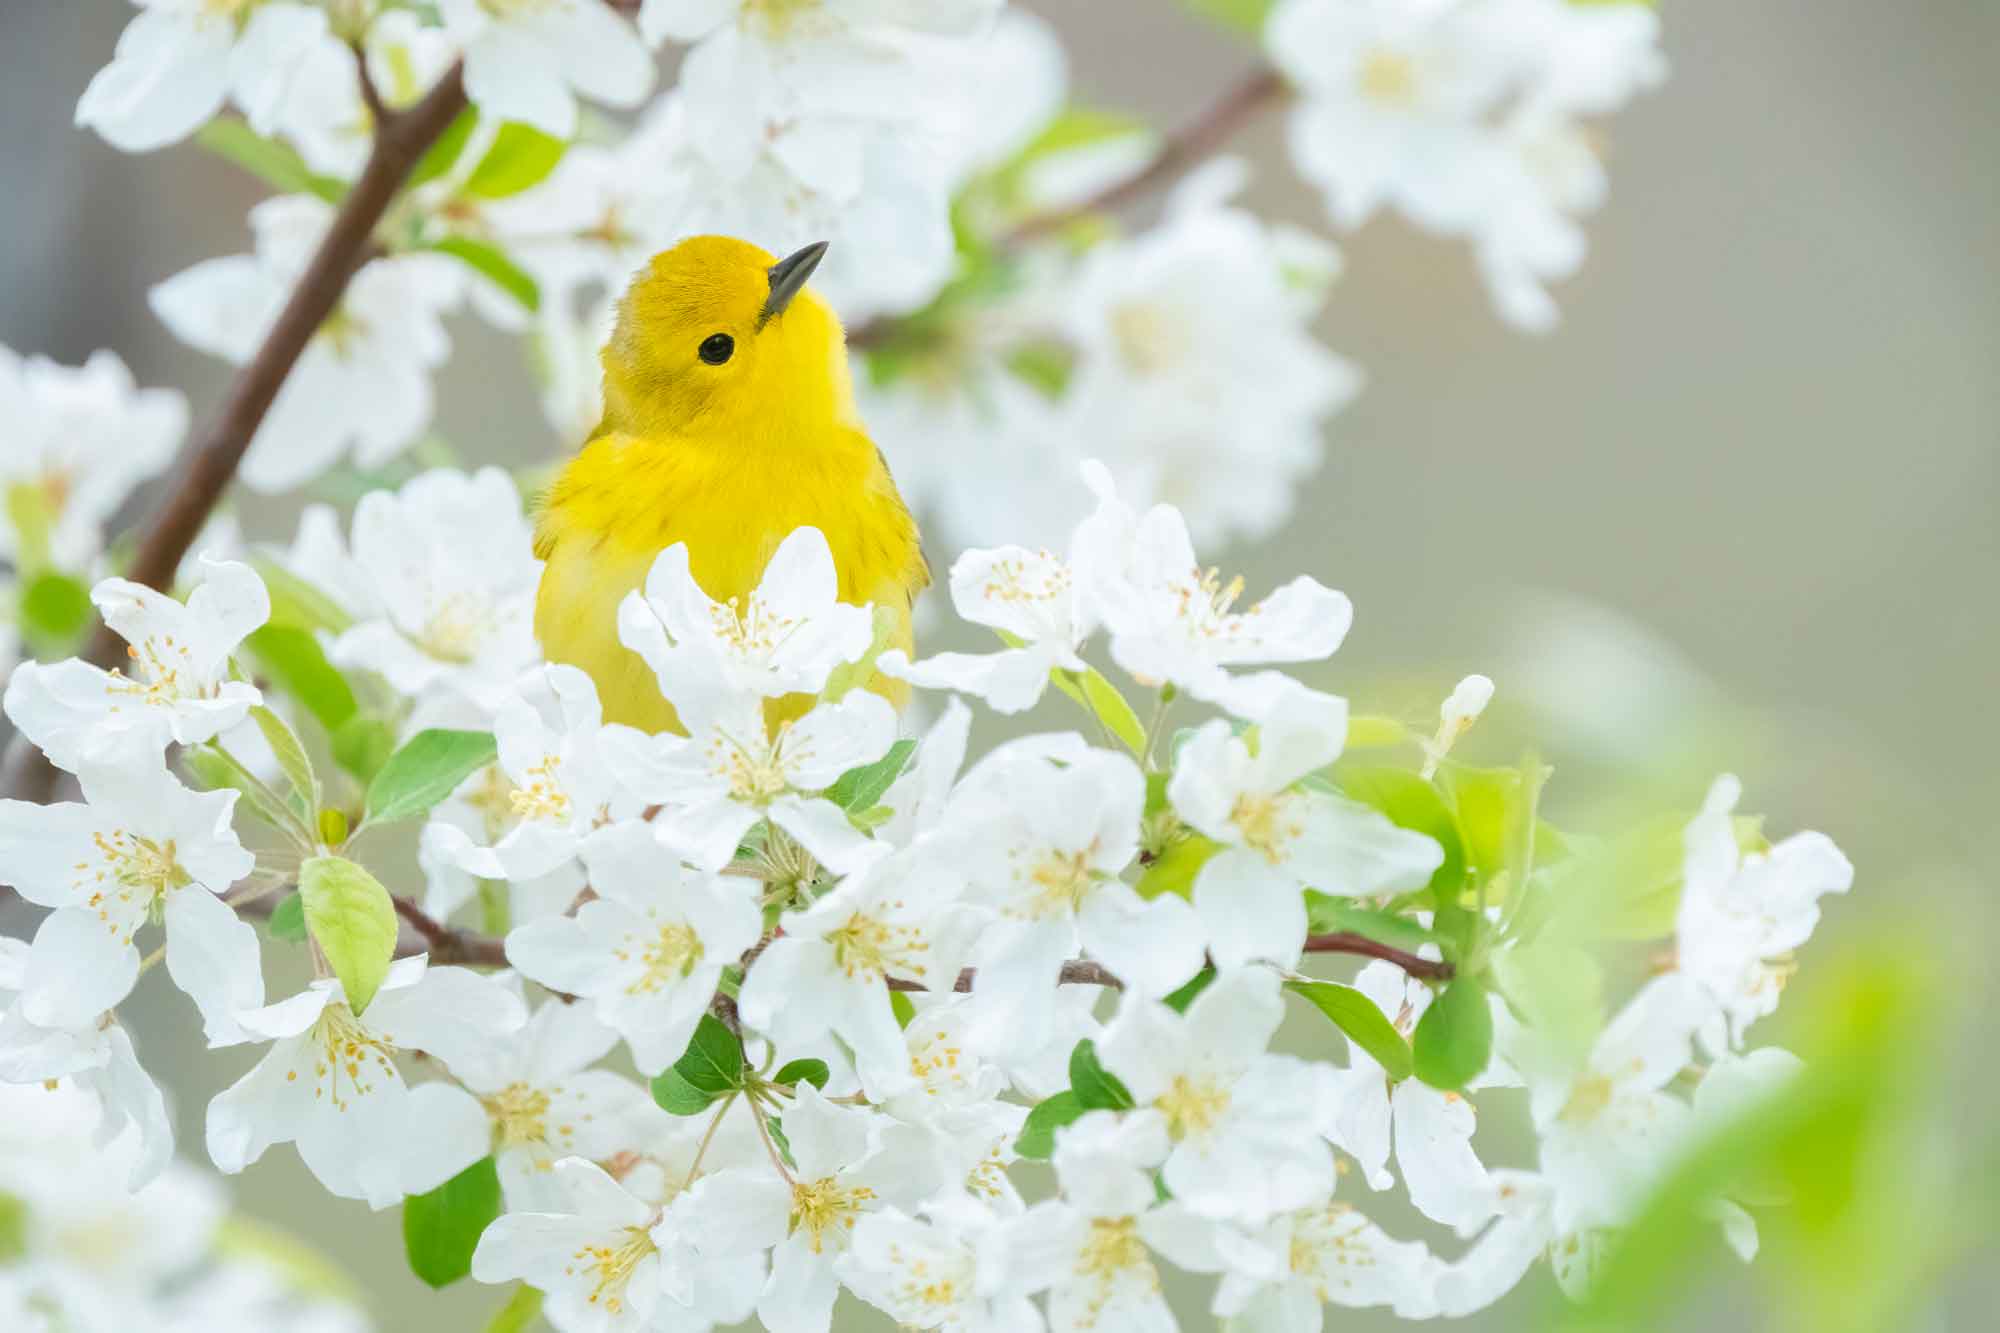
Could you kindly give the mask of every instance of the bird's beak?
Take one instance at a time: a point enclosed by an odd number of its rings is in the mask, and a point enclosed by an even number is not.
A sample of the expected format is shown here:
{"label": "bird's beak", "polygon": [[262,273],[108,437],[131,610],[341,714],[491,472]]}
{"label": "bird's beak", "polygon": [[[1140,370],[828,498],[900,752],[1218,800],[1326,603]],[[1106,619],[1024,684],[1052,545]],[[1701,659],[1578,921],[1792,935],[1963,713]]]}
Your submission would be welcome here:
{"label": "bird's beak", "polygon": [[759,327],[783,313],[811,276],[828,248],[828,242],[822,241],[808,245],[776,263],[767,270],[770,291],[759,317]]}

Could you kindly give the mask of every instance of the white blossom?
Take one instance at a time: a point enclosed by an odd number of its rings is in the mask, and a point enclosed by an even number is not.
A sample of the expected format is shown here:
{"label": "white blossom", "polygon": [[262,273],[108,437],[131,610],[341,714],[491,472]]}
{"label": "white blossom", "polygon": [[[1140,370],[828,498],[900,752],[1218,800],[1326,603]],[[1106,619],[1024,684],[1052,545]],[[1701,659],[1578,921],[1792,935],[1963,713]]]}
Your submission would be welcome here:
{"label": "white blossom", "polygon": [[520,675],[537,661],[532,626],[535,591],[541,572],[518,493],[504,472],[490,467],[470,475],[444,469],[423,473],[393,493],[371,492],[356,506],[350,562],[364,577],[355,613],[365,616],[333,640],[329,655],[337,664],[378,671],[399,692],[416,695],[434,689],[447,691],[490,713],[511,694]]}
{"label": "white blossom", "polygon": [[171,460],[186,429],[188,408],[182,394],[169,389],[138,389],[122,360],[113,351],[98,350],[80,367],[66,367],[40,356],[23,357],[0,345],[0,420],[7,422],[9,445],[0,461],[0,494],[6,509],[0,516],[0,557],[20,567],[28,554],[13,521],[18,492],[25,492],[46,528],[43,558],[62,570],[87,571],[102,549],[104,524],[138,484],[159,472]]}
{"label": "white blossom", "polygon": [[[363,468],[379,466],[414,443],[430,421],[434,402],[429,373],[445,360],[451,347],[440,317],[462,297],[463,280],[456,262],[434,253],[372,258],[347,282],[339,306],[318,329],[258,427],[239,474],[248,486],[263,493],[292,489],[319,475],[349,452]],[[207,259],[153,287],[148,299],[154,312],[180,340],[238,366],[248,363],[275,322],[333,217],[333,206],[312,195],[271,197],[251,210],[256,253]]]}
{"label": "white blossom", "polygon": [[647,1328],[661,1300],[659,1252],[651,1234],[657,1212],[626,1191],[598,1165],[574,1156],[557,1162],[553,1168],[560,1204],[545,1211],[510,1212],[492,1222],[481,1235],[472,1259],[472,1275],[486,1284],[522,1280],[546,1292],[545,1316],[558,1328],[606,1333]]}
{"label": "white blossom", "polygon": [[1138,1106],[1163,1116],[1171,1145],[1161,1176],[1174,1198],[1204,1217],[1259,1225],[1278,1213],[1316,1203],[1332,1192],[1332,1153],[1311,1129],[1318,1116],[1318,1084],[1301,1061],[1264,1052],[1282,1016],[1278,977],[1266,969],[1247,968],[1221,972],[1180,1014],[1158,1001],[1129,995],[1097,1048],[1102,1065],[1121,1080]]}
{"label": "white blossom", "polygon": [[518,927],[507,937],[508,958],[523,974],[550,987],[590,1001],[589,1012],[627,1042],[642,1073],[658,1073],[683,1053],[702,1014],[706,1012],[724,968],[734,963],[762,934],[762,915],[748,883],[686,871],[651,824],[632,820],[603,830],[584,845],[584,857],[596,897],[580,906],[573,917],[553,916]]}
{"label": "white blossom", "polygon": [[126,640],[129,670],[106,671],[74,657],[52,665],[22,664],[11,676],[5,696],[6,717],[55,764],[73,773],[88,762],[120,762],[157,753],[170,743],[193,744],[206,741],[242,721],[262,697],[253,685],[230,677],[231,656],[244,638],[267,620],[271,608],[264,584],[246,564],[203,559],[204,578],[184,604],[147,587],[121,579],[106,579],[92,590],[92,600],[108,626]]}
{"label": "white blossom", "polygon": [[1074,589],[1074,574],[1066,562],[1045,550],[1004,547],[967,551],[954,562],[950,575],[951,600],[961,618],[999,631],[1013,645],[989,654],[941,653],[912,664],[900,649],[881,654],[876,666],[886,674],[928,689],[951,689],[978,697],[1000,713],[1018,713],[1038,703],[1054,670],[1083,671],[1089,668],[1077,652],[1091,627]]}
{"label": "white blossom", "polygon": [[496,120],[517,120],[564,140],[574,135],[578,120],[577,95],[615,107],[635,107],[653,85],[653,65],[631,24],[607,5],[590,0],[549,0],[528,4],[495,4],[474,0],[438,0],[445,31],[464,52],[466,94],[481,111]]}
{"label": "white blossom", "polygon": [[1297,960],[1307,934],[1303,889],[1348,898],[1407,891],[1424,886],[1442,862],[1443,850],[1431,837],[1395,826],[1381,813],[1328,791],[1298,784],[1333,761],[1345,743],[1346,702],[1288,683],[1255,733],[1255,749],[1220,719],[1204,724],[1182,747],[1167,791],[1174,808],[1187,823],[1224,847],[1199,868],[1192,899],[1208,933],[1210,954],[1224,967],[1264,958],[1289,967]]}
{"label": "white blossom", "polygon": [[1789,955],[1809,938],[1819,921],[1821,896],[1849,890],[1854,869],[1828,837],[1811,831],[1792,835],[1763,852],[1744,855],[1739,849],[1733,812],[1741,791],[1737,779],[1725,775],[1713,784],[1700,814],[1686,827],[1684,883],[1676,927],[1679,969],[1710,997],[1719,1012],[1699,1031],[1704,1046],[1719,1053],[1741,1044],[1746,1028],[1775,1010],[1791,967]]}
{"label": "white blossom", "polygon": [[[219,896],[255,867],[231,826],[237,792],[189,792],[155,759],[116,765],[85,764],[80,776],[85,802],[44,805],[0,800],[0,877],[31,901],[85,918],[131,955],[116,970],[136,975],[139,962],[133,936],[151,920],[164,924],[167,971],[200,1008],[211,1045],[232,1044],[247,1038],[234,1019],[239,1010],[260,1008],[265,1001],[256,934]],[[50,960],[59,985],[85,990],[85,969],[97,964],[96,947],[83,957]],[[32,1003],[55,1003],[57,998],[43,991]]]}
{"label": "white blossom", "polygon": [[462,1058],[476,1063],[493,1042],[520,1030],[528,1018],[520,998],[497,982],[459,967],[428,968],[423,955],[393,962],[365,1014],[354,1013],[338,980],[318,979],[297,995],[237,1017],[246,1030],[272,1043],[254,1068],[210,1102],[207,1120],[208,1151],[217,1168],[234,1175],[258,1160],[274,1144],[294,1142],[305,1165],[329,1192],[383,1209],[408,1194],[431,1190],[490,1152],[488,1114],[471,1094],[447,1082],[408,1085],[394,1058],[402,1050],[421,1050],[450,1066]]}

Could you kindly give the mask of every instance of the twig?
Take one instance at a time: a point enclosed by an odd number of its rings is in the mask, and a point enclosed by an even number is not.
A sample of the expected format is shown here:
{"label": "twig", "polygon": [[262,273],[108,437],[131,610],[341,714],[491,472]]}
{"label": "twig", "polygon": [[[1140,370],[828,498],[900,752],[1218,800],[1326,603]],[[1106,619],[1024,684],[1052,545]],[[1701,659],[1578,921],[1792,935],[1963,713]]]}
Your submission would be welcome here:
{"label": "twig", "polygon": [[1350,954],[1391,962],[1412,977],[1424,980],[1450,980],[1455,974],[1455,966],[1449,962],[1426,959],[1416,954],[1389,946],[1364,935],[1353,932],[1335,932],[1308,937],[1305,946],[1305,952]]}
{"label": "twig", "polygon": [[[405,111],[377,115],[370,157],[256,355],[237,374],[221,409],[141,543],[126,578],[165,591],[200,530],[234,478],[248,448],[282,386],[317,331],[337,307],[354,272],[365,262],[374,230],[417,162],[467,105],[462,67],[456,64],[424,98]],[[45,803],[56,784],[56,772],[23,737],[16,735],[1,788],[22,799]],[[117,662],[123,640],[100,624],[84,656],[106,669]]]}
{"label": "twig", "polygon": [[451,927],[432,918],[411,899],[393,895],[392,901],[399,916],[412,927],[423,943],[421,949],[398,948],[398,956],[416,952],[428,952],[432,964],[470,964],[478,966],[507,967],[508,963],[503,939]]}
{"label": "twig", "polygon": [[[1116,989],[1122,988],[1122,982],[1114,975],[1097,963],[1081,959],[1064,962],[1058,980],[1060,984],[1096,985]],[[885,979],[889,990],[912,993],[928,991],[928,987],[916,982],[893,977]],[[968,967],[959,973],[952,989],[961,993],[973,990],[976,970]]]}
{"label": "twig", "polygon": [[389,109],[376,84],[369,69],[367,52],[363,40],[356,38],[350,45],[357,64],[357,81],[361,98],[371,117],[371,124],[378,125],[391,118],[394,113]]}
{"label": "twig", "polygon": [[[1215,151],[1260,112],[1284,99],[1289,89],[1277,69],[1260,64],[1190,120],[1167,135],[1157,153],[1141,168],[1074,204],[1031,216],[997,238],[998,249],[1013,249],[1093,214],[1116,210],[1166,184]],[[872,318],[848,330],[847,343],[861,349],[883,343],[895,330],[899,321],[893,316]]]}
{"label": "twig", "polygon": [[1168,134],[1159,151],[1143,168],[1073,205],[1029,217],[1000,238],[1000,246],[1012,248],[1092,214],[1116,210],[1178,176],[1214,152],[1256,114],[1285,97],[1288,88],[1281,74],[1271,66],[1260,64],[1189,121]]}

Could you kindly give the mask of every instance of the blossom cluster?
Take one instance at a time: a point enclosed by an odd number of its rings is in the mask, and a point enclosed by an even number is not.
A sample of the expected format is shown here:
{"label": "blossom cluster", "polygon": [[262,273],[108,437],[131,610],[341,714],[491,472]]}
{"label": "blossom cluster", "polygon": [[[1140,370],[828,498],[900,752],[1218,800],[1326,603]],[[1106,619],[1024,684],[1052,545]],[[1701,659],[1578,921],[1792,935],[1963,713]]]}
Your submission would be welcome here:
{"label": "blossom cluster", "polygon": [[[1222,157],[1181,185],[1154,226],[1128,233],[1090,205],[1173,147],[1141,121],[1073,101],[1063,49],[1050,25],[994,0],[786,0],[554,0],[404,4],[378,0],[135,0],[140,10],[78,102],[75,119],[121,149],[146,152],[192,137],[268,179],[279,192],[251,211],[247,252],[205,260],[153,287],[151,309],[176,338],[236,365],[251,358],[364,165],[378,126],[460,70],[471,105],[420,163],[374,237],[375,244],[260,427],[241,476],[256,491],[289,491],[340,467],[374,472],[431,436],[433,374],[451,355],[449,321],[463,311],[524,337],[553,434],[579,442],[599,419],[596,359],[616,294],[644,259],[692,233],[742,235],[779,254],[822,239],[833,243],[816,278],[865,351],[862,410],[928,528],[953,546],[1058,542],[1080,512],[1041,483],[1086,441],[1132,496],[1179,505],[1203,542],[1258,538],[1280,527],[1322,456],[1324,424],[1360,390],[1362,373],[1311,336],[1341,262],[1330,242],[1241,207],[1245,164]],[[1528,330],[1557,318],[1545,284],[1573,273],[1584,253],[1579,219],[1602,202],[1606,183],[1589,124],[1661,79],[1657,15],[1647,4],[1525,0],[1281,0],[1255,33],[1270,61],[1254,101],[1288,115],[1290,156],[1344,230],[1389,207],[1425,229],[1469,241],[1502,316]],[[663,51],[679,60],[671,84],[656,77]]]}
{"label": "blossom cluster", "polygon": [[[405,1209],[480,1282],[530,1284],[558,1329],[828,1328],[841,1290],[924,1329],[1172,1327],[1161,1270],[1214,1275],[1212,1312],[1261,1329],[1317,1329],[1325,1304],[1455,1316],[1489,1305],[1544,1257],[1577,1293],[1686,1142],[1792,1075],[1792,1056],[1747,1045],[1849,865],[1816,833],[1767,844],[1722,778],[1693,819],[1605,840],[1558,832],[1538,811],[1544,769],[1471,767],[1456,751],[1494,690],[1472,677],[1442,703],[1434,735],[1372,717],[1278,669],[1333,655],[1352,618],[1346,597],[1305,575],[1253,602],[1199,559],[1178,509],[1128,506],[1101,465],[1085,466],[1094,505],[1063,550],[973,549],[950,570],[958,614],[999,635],[992,653],[880,653],[869,609],[840,603],[825,538],[796,530],[742,603],[710,601],[675,546],[613,614],[687,729],[654,735],[603,722],[589,676],[537,661],[518,624],[538,574],[517,494],[502,474],[435,471],[366,498],[348,533],[319,513],[289,550],[203,563],[184,602],[111,578],[92,595],[131,650],[127,670],[25,663],[5,691],[6,716],[82,785],[80,803],[0,803],[0,877],[52,911],[0,971],[0,1077],[94,1100],[138,1187],[175,1169],[165,1106],[117,1014],[156,959],[198,1012],[211,1048],[245,1047],[252,1062],[206,1110],[206,1152],[228,1174],[286,1143],[331,1195]],[[1030,734],[971,757],[972,707],[1018,713],[1048,693],[1071,696],[1088,728]],[[1668,936],[1673,960],[1629,994],[1596,971],[1594,940]],[[268,996],[252,910],[311,951],[319,976],[296,994]],[[1531,1160],[1487,1162],[1476,1139],[1481,1110],[1516,1097],[1537,1133]],[[911,729],[867,683],[875,675],[952,695],[927,727]],[[369,835],[421,816],[422,903]],[[1436,1234],[1394,1236],[1369,1217],[1373,1196],[1399,1188]],[[1756,1246],[1751,1194],[1711,1200],[1724,1235],[1746,1258]],[[1359,936],[1381,957],[1339,983],[1307,962]],[[1295,1055],[1271,1049],[1287,1009],[1331,1020]],[[1090,658],[1099,648],[1154,704],[1147,722]],[[391,700],[328,724],[328,684]],[[1017,1167],[1048,1159],[1056,1192],[1024,1192]],[[488,1211],[443,1208],[486,1181]],[[390,751],[347,740],[374,722]]]}

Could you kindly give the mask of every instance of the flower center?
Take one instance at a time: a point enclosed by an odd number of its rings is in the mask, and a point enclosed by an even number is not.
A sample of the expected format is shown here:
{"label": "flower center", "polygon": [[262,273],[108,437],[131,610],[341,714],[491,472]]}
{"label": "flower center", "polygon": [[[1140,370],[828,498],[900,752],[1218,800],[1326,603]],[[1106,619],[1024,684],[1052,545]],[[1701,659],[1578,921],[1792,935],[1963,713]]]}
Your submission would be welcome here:
{"label": "flower center", "polygon": [[[120,829],[93,833],[93,842],[101,859],[94,870],[90,861],[79,862],[74,868],[78,875],[73,885],[81,892],[86,892],[85,906],[97,910],[100,920],[113,921],[105,903],[108,893],[122,904],[131,905],[136,897],[142,900],[141,912],[149,912],[158,907],[169,892],[191,883],[191,876],[178,864],[176,844],[171,839],[161,843]],[[118,924],[113,923],[114,934],[119,932]]]}
{"label": "flower center", "polygon": [[588,1274],[595,1277],[594,1285],[586,1300],[589,1305],[601,1307],[607,1314],[615,1315],[623,1312],[625,1291],[634,1270],[641,1260],[656,1252],[656,1248],[647,1230],[637,1227],[625,1227],[619,1233],[615,1242],[601,1245],[585,1245],[573,1254],[575,1262],[565,1267],[565,1274],[575,1276],[579,1262]]}
{"label": "flower center", "polygon": [[806,1233],[814,1254],[821,1254],[829,1231],[839,1234],[852,1229],[856,1217],[864,1205],[877,1197],[873,1190],[864,1186],[843,1186],[836,1177],[825,1177],[815,1181],[795,1183],[788,1223],[788,1234]]}
{"label": "flower center", "polygon": [[555,755],[549,755],[527,771],[528,782],[511,793],[509,799],[513,813],[523,819],[564,820],[570,816],[571,801],[560,785],[561,758]]}
{"label": "flower center", "polygon": [[364,1097],[375,1091],[375,1077],[397,1077],[390,1055],[394,1048],[362,1026],[347,1003],[328,1004],[315,1025],[314,1034],[321,1051],[315,1069],[317,1080],[315,1099],[323,1097],[338,1110],[345,1111],[354,1097]]}
{"label": "flower center", "polygon": [[1318,1301],[1323,1304],[1331,1300],[1333,1288],[1349,1289],[1355,1284],[1357,1271],[1373,1268],[1380,1261],[1364,1236],[1368,1222],[1345,1203],[1329,1202],[1325,1206],[1295,1215],[1287,1265],[1294,1276],[1311,1283]]}
{"label": "flower center", "polygon": [[1258,852],[1273,865],[1280,862],[1291,842],[1303,833],[1302,825],[1291,813],[1295,803],[1292,792],[1273,793],[1243,793],[1234,803],[1229,817],[1244,845]]}
{"label": "flower center", "polygon": [[1361,63],[1357,76],[1358,89],[1364,98],[1385,107],[1405,110],[1414,107],[1418,99],[1419,81],[1416,63],[1408,55],[1384,49],[1378,49],[1368,54]]}
{"label": "flower center", "polygon": [[[669,983],[686,978],[704,955],[703,944],[693,928],[684,921],[661,925],[656,935],[639,954],[644,973],[625,988],[628,995],[653,994]],[[629,961],[631,954],[621,949],[614,954],[622,961]]]}
{"label": "flower center", "polygon": [[498,764],[492,764],[482,771],[478,785],[469,790],[463,798],[468,807],[481,818],[488,843],[497,842],[514,823],[516,813],[513,801],[515,788]]}
{"label": "flower center", "polygon": [[171,635],[148,636],[139,644],[127,644],[127,655],[136,675],[128,678],[122,672],[114,671],[110,692],[137,697],[146,705],[166,707],[185,697],[204,697],[207,693],[198,684],[191,688],[183,688],[182,671],[194,678],[193,661],[190,649]]}
{"label": "flower center", "polygon": [[1159,375],[1183,360],[1187,344],[1186,334],[1173,314],[1154,302],[1135,301],[1122,304],[1111,313],[1109,321],[1113,339],[1124,362],[1135,373],[1142,376]]}
{"label": "flower center", "polygon": [[872,916],[857,912],[825,938],[833,947],[836,965],[841,967],[848,977],[886,975],[892,963],[911,973],[913,979],[921,979],[927,969],[921,961],[912,961],[912,955],[921,955],[925,948],[923,932],[915,927],[890,924]]}
{"label": "flower center", "polygon": [[798,618],[775,614],[759,593],[751,592],[740,611],[735,603],[712,605],[710,616],[712,630],[723,643],[745,658],[769,658],[800,625]]}
{"label": "flower center", "polygon": [[1212,1077],[1192,1079],[1185,1075],[1176,1075],[1167,1089],[1153,1104],[1167,1117],[1169,1137],[1176,1143],[1192,1135],[1205,1134],[1214,1128],[1230,1106],[1231,1096],[1228,1090]]}
{"label": "flower center", "polygon": [[[1150,1289],[1158,1289],[1158,1275],[1138,1234],[1136,1218],[1096,1218],[1091,1220],[1089,1232],[1078,1252],[1075,1268],[1079,1276],[1095,1279],[1102,1287],[1108,1287],[1126,1273],[1140,1275]],[[1093,1315],[1102,1308],[1103,1302],[1102,1298],[1090,1304]]]}
{"label": "flower center", "polygon": [[708,742],[711,771],[728,781],[733,799],[750,804],[763,804],[787,790],[788,782],[779,755],[779,746],[760,736],[745,744],[719,733]]}
{"label": "flower center", "polygon": [[1567,1101],[1559,1113],[1559,1119],[1574,1124],[1588,1124],[1606,1109],[1613,1097],[1616,1088],[1612,1079],[1600,1075],[1590,1075],[1579,1079],[1574,1085]]}
{"label": "flower center", "polygon": [[481,1099],[491,1119],[500,1146],[516,1146],[545,1142],[550,1098],[548,1094],[523,1082],[515,1082],[495,1095]]}
{"label": "flower center", "polygon": [[1066,853],[1048,851],[1027,876],[1034,893],[1021,913],[1010,913],[1036,918],[1073,914],[1079,910],[1093,883],[1088,863],[1089,851]]}
{"label": "flower center", "polygon": [[768,37],[780,37],[801,16],[819,8],[821,0],[746,0],[743,8],[746,21],[753,18],[760,22]]}
{"label": "flower center", "polygon": [[1019,560],[1007,559],[997,562],[990,572],[981,594],[986,600],[1016,604],[1049,601],[1065,595],[1070,589],[1071,575],[1067,566],[1049,556],[1048,551],[1039,551],[1044,563],[1039,566],[1036,582],[1030,583],[1025,565]]}
{"label": "flower center", "polygon": [[446,663],[463,666],[474,661],[489,618],[484,607],[465,595],[453,595],[436,606],[416,639],[417,645],[429,656]]}

